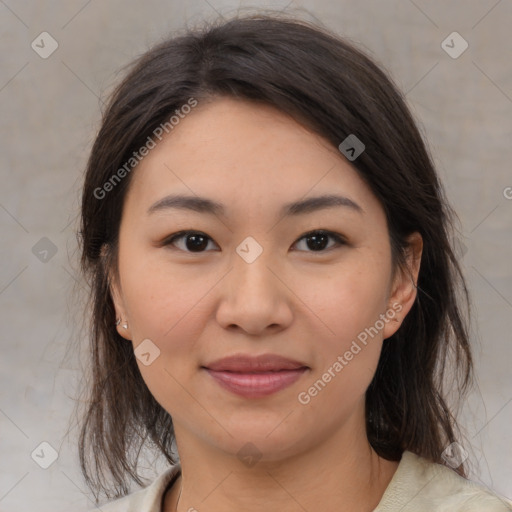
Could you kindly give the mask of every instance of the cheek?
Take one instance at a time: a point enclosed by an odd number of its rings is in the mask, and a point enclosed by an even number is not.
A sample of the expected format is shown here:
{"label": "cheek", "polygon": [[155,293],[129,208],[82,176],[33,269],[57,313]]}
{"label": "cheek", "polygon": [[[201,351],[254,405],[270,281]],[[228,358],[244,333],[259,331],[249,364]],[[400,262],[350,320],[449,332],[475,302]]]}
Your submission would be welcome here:
{"label": "cheek", "polygon": [[216,271],[201,270],[201,278],[197,274],[194,265],[171,265],[166,259],[161,248],[157,251],[143,251],[135,247],[126,247],[125,255],[129,255],[123,260],[121,255],[119,264],[127,314],[131,320],[130,327],[134,342],[147,338],[153,339],[158,343],[165,343],[172,346],[178,351],[186,345],[190,350],[190,341],[195,340],[202,327],[200,320],[207,293],[222,276]]}
{"label": "cheek", "polygon": [[[333,339],[328,344],[338,348],[342,348],[361,333],[375,325],[380,315],[386,311],[389,274],[379,268],[386,269],[385,262],[381,261],[379,265],[366,265],[363,261],[359,261],[330,276],[324,283],[323,289],[311,296],[311,308],[323,322],[326,339]],[[382,327],[380,321],[377,327]]]}
{"label": "cheek", "polygon": [[348,404],[358,401],[373,378],[379,359],[382,346],[382,330],[385,324],[380,315],[387,311],[387,298],[388,274],[384,271],[387,267],[384,261],[380,260],[380,265],[368,265],[361,258],[345,271],[332,275],[331,279],[325,281],[324,291],[310,296],[311,302],[305,301],[320,320],[316,322],[322,334],[315,345],[315,359],[317,363],[316,370],[311,382],[320,379],[319,388],[326,384],[325,389],[322,393],[324,400]]}
{"label": "cheek", "polygon": [[[150,365],[146,365],[137,358],[137,363],[144,381],[157,402],[171,414],[180,417],[181,411],[189,411],[195,405],[188,391],[200,360],[198,343],[204,331],[208,316],[205,309],[208,297],[204,295],[219,280],[214,276],[201,279],[195,278],[186,272],[170,272],[168,267],[161,263],[157,265],[150,262],[147,256],[134,257],[134,261],[145,262],[137,268],[133,267],[131,274],[124,274],[123,290],[130,321],[130,327],[135,353],[142,340],[149,339],[157,347],[158,355]],[[194,414],[201,415],[201,409]]]}

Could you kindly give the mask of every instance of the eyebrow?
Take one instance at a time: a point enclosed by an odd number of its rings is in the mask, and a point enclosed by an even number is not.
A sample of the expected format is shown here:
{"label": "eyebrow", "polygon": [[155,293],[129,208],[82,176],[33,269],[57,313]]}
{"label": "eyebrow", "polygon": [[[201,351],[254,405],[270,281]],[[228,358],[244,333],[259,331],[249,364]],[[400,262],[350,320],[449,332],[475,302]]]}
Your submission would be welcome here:
{"label": "eyebrow", "polygon": [[[281,209],[280,216],[284,217],[301,215],[325,209],[337,207],[346,207],[358,213],[365,213],[361,206],[349,198],[344,196],[328,194],[309,198],[285,204]],[[148,216],[156,212],[171,209],[177,209],[186,210],[220,216],[225,216],[225,207],[220,203],[210,199],[197,196],[177,195],[169,195],[154,203],[147,211]]]}

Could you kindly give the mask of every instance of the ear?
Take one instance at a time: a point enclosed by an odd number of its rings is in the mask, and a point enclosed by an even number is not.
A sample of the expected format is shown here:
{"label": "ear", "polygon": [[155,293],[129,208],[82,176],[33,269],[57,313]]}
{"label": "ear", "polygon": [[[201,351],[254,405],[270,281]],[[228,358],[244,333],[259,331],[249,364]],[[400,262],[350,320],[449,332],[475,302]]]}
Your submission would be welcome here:
{"label": "ear", "polygon": [[[102,267],[107,276],[108,285],[110,294],[115,307],[116,319],[120,319],[120,324],[115,326],[119,335],[127,340],[131,340],[131,336],[125,307],[124,305],[123,296],[120,284],[113,270],[111,260],[110,247],[106,244],[104,244],[101,249],[100,255],[102,262]],[[127,328],[122,326],[127,324]]]}
{"label": "ear", "polygon": [[406,259],[404,268],[397,267],[388,301],[388,311],[395,313],[394,317],[388,316],[391,320],[386,323],[383,332],[383,338],[386,339],[393,335],[399,328],[404,319],[414,304],[417,294],[417,284],[423,248],[423,240],[419,232],[415,232],[408,236],[408,246],[406,250]]}

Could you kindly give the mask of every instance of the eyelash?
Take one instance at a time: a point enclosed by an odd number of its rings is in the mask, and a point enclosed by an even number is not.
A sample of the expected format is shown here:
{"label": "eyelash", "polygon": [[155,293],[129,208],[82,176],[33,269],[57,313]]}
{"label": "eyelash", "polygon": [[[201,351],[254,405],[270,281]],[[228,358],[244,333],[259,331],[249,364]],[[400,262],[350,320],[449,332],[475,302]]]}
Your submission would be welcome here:
{"label": "eyelash", "polygon": [[[300,241],[310,236],[319,234],[329,236],[335,240],[339,246],[347,245],[347,242],[343,236],[337,233],[328,230],[318,229],[306,233],[294,242],[294,245]],[[169,236],[162,242],[162,246],[169,246],[174,244],[176,240],[182,239],[187,235],[200,235],[207,238],[211,241],[213,241],[209,236],[202,232],[190,230],[183,230]],[[304,251],[306,252],[323,254],[337,247],[336,246],[318,251]],[[195,252],[176,248],[178,250],[191,254],[200,254],[208,251],[199,251]]]}

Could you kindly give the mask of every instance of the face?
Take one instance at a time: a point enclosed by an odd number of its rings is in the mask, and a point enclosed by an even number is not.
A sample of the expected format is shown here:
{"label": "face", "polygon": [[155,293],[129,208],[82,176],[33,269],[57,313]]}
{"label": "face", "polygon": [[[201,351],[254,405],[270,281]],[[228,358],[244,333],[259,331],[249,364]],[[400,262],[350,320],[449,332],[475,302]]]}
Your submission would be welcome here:
{"label": "face", "polygon": [[[349,430],[364,431],[364,394],[376,370],[383,340],[395,332],[414,301],[418,259],[412,259],[412,277],[399,272],[393,277],[389,234],[383,208],[355,170],[336,148],[276,109],[230,99],[220,99],[199,105],[140,162],[124,202],[119,241],[119,280],[112,289],[117,315],[128,323],[128,329],[118,326],[119,333],[133,344],[141,374],[155,399],[171,414],[180,444],[179,432],[202,444],[233,455],[250,441],[266,459],[277,459],[310,449],[321,440]],[[233,355],[257,356],[275,354],[294,361],[301,368],[255,374],[211,371],[212,362]],[[219,202],[219,209],[181,207],[164,198],[179,195]],[[327,195],[341,197],[336,204],[307,203],[287,211],[287,205]]]}

